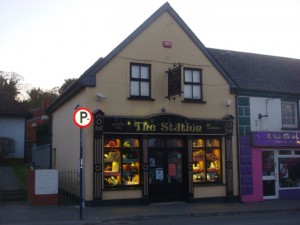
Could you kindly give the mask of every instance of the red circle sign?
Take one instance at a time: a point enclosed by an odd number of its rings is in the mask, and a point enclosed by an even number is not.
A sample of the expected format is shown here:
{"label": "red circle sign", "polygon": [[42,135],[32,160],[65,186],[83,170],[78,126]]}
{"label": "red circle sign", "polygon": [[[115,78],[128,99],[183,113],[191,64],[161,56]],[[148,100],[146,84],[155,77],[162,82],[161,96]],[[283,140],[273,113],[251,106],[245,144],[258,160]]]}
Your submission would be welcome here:
{"label": "red circle sign", "polygon": [[74,112],[73,116],[73,120],[76,126],[80,127],[81,128],[85,128],[91,125],[91,124],[93,120],[93,115],[91,111],[87,108],[79,108]]}

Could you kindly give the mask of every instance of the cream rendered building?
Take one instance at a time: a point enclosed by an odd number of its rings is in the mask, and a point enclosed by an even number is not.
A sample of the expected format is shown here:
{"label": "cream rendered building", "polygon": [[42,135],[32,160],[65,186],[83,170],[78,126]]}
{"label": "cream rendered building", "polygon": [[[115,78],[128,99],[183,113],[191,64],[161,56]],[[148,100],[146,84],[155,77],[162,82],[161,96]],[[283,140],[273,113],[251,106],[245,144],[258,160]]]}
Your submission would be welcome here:
{"label": "cream rendered building", "polygon": [[[93,124],[83,130],[83,173],[84,199],[87,203],[134,202],[172,201],[176,200],[193,201],[209,198],[231,199],[238,196],[238,167],[235,124],[234,126],[235,106],[234,84],[208,52],[205,47],[167,2],[139,27],[107,56],[98,60],[51,105],[48,109],[52,122],[52,166],[59,170],[79,168],[79,129],[72,120],[75,105],[78,104],[91,110],[94,114]],[[72,192],[71,186],[66,191]]]}

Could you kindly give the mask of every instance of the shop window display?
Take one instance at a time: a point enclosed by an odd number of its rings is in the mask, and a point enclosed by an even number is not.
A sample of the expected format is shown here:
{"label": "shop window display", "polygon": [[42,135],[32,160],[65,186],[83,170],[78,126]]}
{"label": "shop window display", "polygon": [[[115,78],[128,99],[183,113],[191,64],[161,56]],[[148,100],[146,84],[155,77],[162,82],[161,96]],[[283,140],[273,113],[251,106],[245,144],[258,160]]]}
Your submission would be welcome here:
{"label": "shop window display", "polygon": [[200,138],[193,140],[193,183],[214,183],[221,182],[221,158],[220,139],[204,139]]}
{"label": "shop window display", "polygon": [[279,187],[282,188],[296,188],[294,187],[300,188],[300,158],[292,158],[294,157],[288,158],[279,157],[278,159],[279,165],[278,170],[279,168]]}
{"label": "shop window display", "polygon": [[140,183],[140,143],[138,139],[130,138],[118,139],[120,138],[108,138],[104,140],[104,157],[103,155],[104,163],[104,187],[115,187],[122,186],[139,185]]}

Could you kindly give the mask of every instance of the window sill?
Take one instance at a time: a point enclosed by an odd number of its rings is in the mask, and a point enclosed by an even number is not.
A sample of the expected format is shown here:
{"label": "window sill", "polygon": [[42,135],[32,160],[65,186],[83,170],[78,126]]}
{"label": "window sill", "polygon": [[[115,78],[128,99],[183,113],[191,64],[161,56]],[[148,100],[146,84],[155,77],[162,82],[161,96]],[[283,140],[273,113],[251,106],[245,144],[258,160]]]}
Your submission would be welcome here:
{"label": "window sill", "polygon": [[146,97],[132,96],[127,98],[129,100],[135,100],[150,101],[154,101],[156,100],[148,97]]}
{"label": "window sill", "polygon": [[193,103],[204,104],[208,103],[206,101],[193,99],[185,99],[181,102],[186,103]]}
{"label": "window sill", "polygon": [[209,186],[224,186],[226,185],[221,182],[204,182],[202,183],[193,183],[194,185],[194,187]]}
{"label": "window sill", "polygon": [[289,131],[296,131],[300,128],[298,127],[292,127],[290,128],[286,127],[282,127],[281,130],[287,131],[291,130]]}
{"label": "window sill", "polygon": [[140,185],[126,185],[128,186],[124,185],[116,186],[108,187],[104,187],[103,191],[114,191],[129,190],[138,190],[142,188],[142,185],[138,184]]}
{"label": "window sill", "polygon": [[295,189],[299,190],[300,188],[300,187],[279,187],[279,190],[291,190]]}

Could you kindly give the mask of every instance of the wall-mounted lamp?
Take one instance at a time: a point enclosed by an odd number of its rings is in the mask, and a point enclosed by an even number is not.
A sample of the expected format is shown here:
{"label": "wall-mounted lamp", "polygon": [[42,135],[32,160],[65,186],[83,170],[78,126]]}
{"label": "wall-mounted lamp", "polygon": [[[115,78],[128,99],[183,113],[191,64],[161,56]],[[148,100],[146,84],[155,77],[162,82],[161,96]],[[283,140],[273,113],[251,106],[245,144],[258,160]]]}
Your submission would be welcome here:
{"label": "wall-mounted lamp", "polygon": [[165,107],[162,107],[161,110],[162,113],[165,113],[166,111]]}
{"label": "wall-mounted lamp", "polygon": [[108,98],[106,96],[100,93],[96,93],[97,102],[98,101]]}
{"label": "wall-mounted lamp", "polygon": [[231,99],[228,99],[226,103],[227,110],[227,114],[228,113],[230,105],[231,105]]}
{"label": "wall-mounted lamp", "polygon": [[262,119],[264,117],[268,117],[268,115],[262,115],[260,112],[258,115],[258,119]]}
{"label": "wall-mounted lamp", "polygon": [[231,104],[231,99],[228,99],[226,103],[226,105],[228,108]]}

